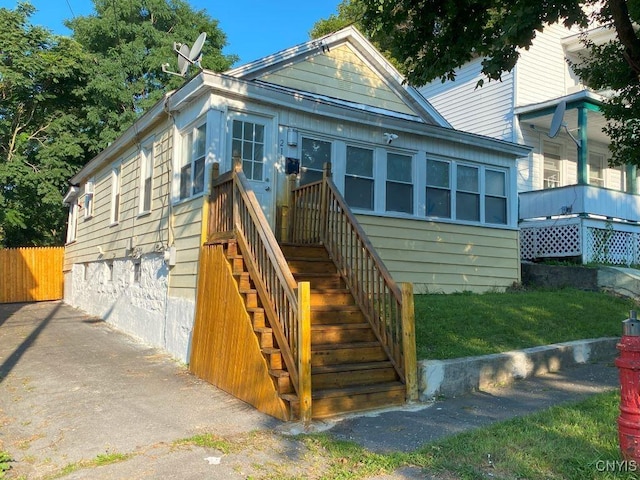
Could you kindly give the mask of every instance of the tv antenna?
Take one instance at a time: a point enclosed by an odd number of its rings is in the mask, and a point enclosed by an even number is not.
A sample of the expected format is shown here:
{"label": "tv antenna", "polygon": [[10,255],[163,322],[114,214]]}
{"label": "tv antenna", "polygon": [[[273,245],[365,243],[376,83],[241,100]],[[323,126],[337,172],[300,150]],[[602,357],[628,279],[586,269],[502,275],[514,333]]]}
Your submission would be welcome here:
{"label": "tv antenna", "polygon": [[169,63],[162,64],[162,71],[169,74],[184,77],[190,65],[195,65],[199,68],[202,69],[200,62],[202,57],[202,49],[206,40],[206,32],[202,32],[198,37],[191,48],[186,44],[174,43],[173,51],[178,55],[178,72],[169,71]]}
{"label": "tv antenna", "polygon": [[564,116],[566,109],[566,101],[562,100],[557,106],[554,112],[551,123],[550,129],[548,135],[551,138],[555,138],[559,132],[560,128],[564,128],[566,132],[580,149],[581,144],[580,140],[575,138],[569,129],[564,121]]}

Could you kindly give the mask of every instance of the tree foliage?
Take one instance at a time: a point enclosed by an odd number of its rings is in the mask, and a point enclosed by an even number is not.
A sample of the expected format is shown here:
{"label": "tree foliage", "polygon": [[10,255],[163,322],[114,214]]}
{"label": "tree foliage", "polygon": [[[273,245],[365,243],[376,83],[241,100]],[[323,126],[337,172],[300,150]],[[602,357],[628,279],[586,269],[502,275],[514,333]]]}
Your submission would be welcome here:
{"label": "tree foliage", "polygon": [[203,49],[202,67],[215,71],[225,71],[236,61],[236,56],[222,55],[222,49],[226,43],[226,36],[218,27],[218,22],[210,18],[205,11],[194,11],[184,0],[94,0],[95,14],[70,20],[65,23],[73,32],[73,38],[81,44],[92,57],[93,73],[86,87],[86,96],[92,99],[88,113],[96,152],[112,141],[144,111],[157,102],[165,92],[180,87],[184,79],[162,72],[162,64],[170,62],[173,71],[177,71],[177,57],[173,50],[174,42],[192,45],[201,32],[205,32],[208,37]]}
{"label": "tree foliage", "polygon": [[0,244],[7,246],[40,245],[61,243],[66,215],[61,203],[61,194],[67,186],[67,180],[86,159],[85,153],[88,139],[83,131],[81,119],[85,101],[79,90],[88,77],[87,57],[80,45],[68,38],[54,36],[45,29],[28,25],[28,19],[34,10],[28,4],[19,4],[15,11],[0,8]]}
{"label": "tree foliage", "polygon": [[173,63],[171,70],[177,70],[177,58],[173,50],[173,42],[192,44],[201,32],[208,33],[204,49],[203,67],[217,71],[227,70],[236,59],[221,52],[226,40],[217,23],[203,11],[195,11],[183,0],[94,0],[95,14],[70,20],[66,24],[73,32],[71,37],[58,36],[41,27],[31,25],[30,18],[35,9],[27,3],[19,3],[15,10],[0,8],[0,247],[59,244],[63,242],[67,213],[61,202],[70,178],[91,158],[115,139],[166,92],[179,86],[186,80],[162,72],[162,63]]}
{"label": "tree foliage", "polygon": [[617,92],[604,104],[603,113],[608,122],[605,132],[611,137],[612,164],[640,164],[640,38],[634,25],[640,24],[640,2],[636,0],[562,0],[553,2],[521,0],[344,0],[339,7],[338,15],[317,22],[312,34],[327,33],[328,29],[354,23],[370,38],[393,58],[410,83],[419,87],[439,77],[443,81],[454,80],[456,69],[476,57],[482,57],[482,72],[487,80],[500,80],[503,73],[510,71],[518,61],[519,52],[530,47],[536,35],[548,25],[559,23],[568,28],[576,26],[585,29],[595,24],[610,28],[616,33],[615,38],[604,45],[595,45],[583,37],[590,54],[572,67],[594,90],[610,90]]}

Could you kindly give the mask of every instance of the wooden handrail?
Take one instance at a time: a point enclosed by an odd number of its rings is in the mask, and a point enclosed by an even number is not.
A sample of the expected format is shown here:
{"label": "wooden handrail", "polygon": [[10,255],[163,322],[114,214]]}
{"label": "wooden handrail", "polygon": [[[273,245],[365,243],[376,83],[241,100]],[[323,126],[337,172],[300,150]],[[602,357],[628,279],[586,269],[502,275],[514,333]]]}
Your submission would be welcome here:
{"label": "wooden handrail", "polygon": [[416,391],[415,338],[413,324],[413,297],[410,286],[399,288],[331,178],[330,164],[326,164],[322,180],[292,190],[290,237],[293,242],[310,244],[319,243],[324,244],[374,331],[387,353],[396,370],[407,386],[407,397],[414,400]]}
{"label": "wooden handrail", "polygon": [[232,171],[213,179],[210,200],[208,241],[231,236],[236,239],[248,271],[252,279],[279,348],[293,386],[298,396],[300,404],[300,416],[305,421],[311,419],[310,362],[310,347],[309,301],[299,301],[308,297],[309,284],[305,282],[297,283],[294,278],[257,199],[240,167],[237,163]]}

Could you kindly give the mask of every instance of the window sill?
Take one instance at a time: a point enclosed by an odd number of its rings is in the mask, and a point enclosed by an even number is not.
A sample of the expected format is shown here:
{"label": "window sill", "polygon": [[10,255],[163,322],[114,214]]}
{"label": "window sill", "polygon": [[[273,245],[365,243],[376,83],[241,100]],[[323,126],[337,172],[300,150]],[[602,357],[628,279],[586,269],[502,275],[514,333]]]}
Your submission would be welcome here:
{"label": "window sill", "polygon": [[87,221],[92,219],[93,217],[93,215],[88,215],[90,216],[85,216],[83,219],[83,221]]}
{"label": "window sill", "polygon": [[118,226],[119,225],[119,221],[114,221],[116,222],[111,222],[108,226],[109,228]]}
{"label": "window sill", "polygon": [[172,204],[172,205],[176,205],[185,204],[191,201],[202,198],[205,196],[205,192],[202,192],[195,195],[188,197],[180,199],[180,198],[173,199]]}
{"label": "window sill", "polygon": [[137,214],[136,218],[141,218],[146,217],[150,215],[151,215],[152,211],[150,210],[146,211],[144,211]]}

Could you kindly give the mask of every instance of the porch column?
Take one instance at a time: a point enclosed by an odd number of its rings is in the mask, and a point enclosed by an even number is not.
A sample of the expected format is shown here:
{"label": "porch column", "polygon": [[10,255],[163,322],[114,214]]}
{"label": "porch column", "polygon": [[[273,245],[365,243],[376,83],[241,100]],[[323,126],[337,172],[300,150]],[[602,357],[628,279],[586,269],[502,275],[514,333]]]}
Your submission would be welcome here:
{"label": "porch column", "polygon": [[626,192],[633,194],[638,194],[637,185],[637,165],[628,164],[625,166],[626,174]]}
{"label": "porch column", "polygon": [[577,173],[579,185],[588,185],[588,151],[587,128],[587,109],[584,105],[578,106],[578,130],[579,136]]}

